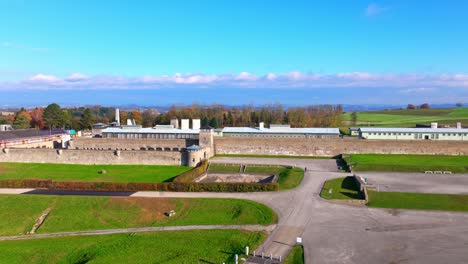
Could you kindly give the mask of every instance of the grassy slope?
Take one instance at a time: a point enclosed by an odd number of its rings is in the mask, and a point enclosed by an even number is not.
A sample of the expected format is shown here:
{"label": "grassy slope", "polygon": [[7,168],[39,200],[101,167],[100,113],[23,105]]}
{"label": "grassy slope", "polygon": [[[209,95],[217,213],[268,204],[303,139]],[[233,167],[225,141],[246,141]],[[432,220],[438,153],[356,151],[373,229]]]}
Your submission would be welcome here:
{"label": "grassy slope", "polygon": [[[343,178],[340,178],[329,180],[325,182],[320,195],[326,199],[364,199],[363,193],[359,190],[358,186],[355,181],[352,177],[347,177]],[[332,193],[330,195],[329,190],[332,189]]]}
{"label": "grassy slope", "polygon": [[[0,180],[11,179],[38,179],[62,181],[94,181],[117,182],[161,182],[170,181],[176,176],[191,169],[190,167],[182,166],[164,166],[142,165],[86,165],[64,164],[49,164],[27,163],[0,163]],[[106,170],[108,172],[104,174],[98,173],[102,170]]]}
{"label": "grassy slope", "polygon": [[240,169],[240,165],[234,165],[220,164],[216,164],[212,163],[209,167],[209,172],[226,172],[239,173]]}
{"label": "grassy slope", "polygon": [[394,154],[390,155],[380,154],[355,154],[348,157],[346,157],[347,163],[353,165],[353,170],[360,171],[392,171],[411,172],[438,171],[451,171],[455,173],[468,173],[468,156],[450,156],[428,155],[400,155]]}
{"label": "grassy slope", "polygon": [[413,193],[378,192],[372,191],[368,191],[369,199],[368,206],[374,207],[391,208],[411,209],[434,210],[461,211],[468,212],[468,195],[437,194]]}
{"label": "grassy slope", "polygon": [[[468,108],[458,108],[454,109],[437,109],[415,110],[394,110],[384,111],[364,112],[360,112],[357,114],[358,122],[361,122],[373,124],[380,126],[390,126],[413,127],[418,123],[424,123],[437,122],[445,124],[453,124],[457,122],[468,123]],[[351,121],[351,113],[346,113],[342,115],[342,121]]]}
{"label": "grassy slope", "polygon": [[304,254],[304,250],[302,245],[298,245],[294,246],[288,256],[284,261],[283,264],[301,264],[305,263]]}
{"label": "grassy slope", "polygon": [[[200,199],[132,198],[124,197],[118,198],[102,197],[68,196],[0,195],[0,202],[2,209],[0,213],[0,235],[17,235],[26,233],[45,209],[49,207],[53,208],[43,225],[39,228],[38,233],[120,228],[129,227],[158,226],[193,225],[226,224],[270,224],[276,222],[276,216],[271,209],[261,204],[252,201],[232,199]],[[176,210],[176,215],[169,218],[163,214],[170,210]]]}
{"label": "grassy slope", "polygon": [[186,231],[168,232],[140,233],[132,235],[122,234],[98,236],[64,237],[35,240],[7,241],[0,243],[0,252],[2,252],[2,263],[85,263],[89,262],[96,263],[221,263],[233,263],[234,254],[242,254],[245,246],[256,247],[265,239],[265,234],[258,232],[251,232],[235,230],[205,230],[201,231]]}
{"label": "grassy slope", "polygon": [[283,166],[255,166],[249,165],[245,168],[247,173],[264,173],[279,174],[279,178],[278,181],[280,190],[286,190],[294,188],[298,186],[302,182],[304,175],[304,170],[296,167],[292,168],[288,168]]}

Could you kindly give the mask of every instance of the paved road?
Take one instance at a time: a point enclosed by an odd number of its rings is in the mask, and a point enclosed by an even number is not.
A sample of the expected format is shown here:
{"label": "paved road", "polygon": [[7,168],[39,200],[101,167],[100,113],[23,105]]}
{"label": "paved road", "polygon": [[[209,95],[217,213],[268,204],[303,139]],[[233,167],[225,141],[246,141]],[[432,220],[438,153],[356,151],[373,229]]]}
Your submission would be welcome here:
{"label": "paved road", "polygon": [[335,160],[283,159],[217,158],[212,162],[255,164],[274,164],[295,165],[308,168],[302,184],[294,190],[271,193],[180,193],[158,192],[142,192],[119,194],[142,197],[208,197],[241,198],[253,200],[266,204],[277,212],[279,219],[278,226],[260,248],[267,255],[287,255],[297,236],[303,237],[306,263],[446,263],[468,263],[468,214],[462,213],[368,208],[334,204],[320,198],[319,193],[324,181],[331,178],[343,177],[347,174],[336,172]]}
{"label": "paved road", "polygon": [[357,174],[369,179],[369,183],[376,185],[380,191],[399,192],[410,192],[433,193],[465,194],[468,194],[468,174],[435,174],[413,173],[403,173],[381,172],[362,172]]}
{"label": "paved road", "polygon": [[29,235],[13,236],[0,236],[0,241],[21,240],[56,237],[73,236],[96,235],[104,235],[126,233],[156,232],[157,231],[172,231],[195,230],[209,230],[213,229],[234,230],[262,231],[271,232],[276,228],[276,225],[262,226],[264,225],[196,225],[194,226],[176,226],[154,227],[126,228],[115,229],[97,230],[77,231],[67,232],[63,232],[40,234]]}

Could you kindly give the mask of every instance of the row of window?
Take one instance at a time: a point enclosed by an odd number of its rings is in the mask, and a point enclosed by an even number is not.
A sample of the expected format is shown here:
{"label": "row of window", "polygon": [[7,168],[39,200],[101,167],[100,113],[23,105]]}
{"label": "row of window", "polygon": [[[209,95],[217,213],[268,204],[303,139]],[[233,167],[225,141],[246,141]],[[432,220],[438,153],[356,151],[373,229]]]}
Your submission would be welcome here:
{"label": "row of window", "polygon": [[130,139],[197,139],[199,135],[193,134],[155,134],[127,133],[105,133],[104,132],[103,137],[108,138]]}
{"label": "row of window", "polygon": [[339,136],[337,135],[294,135],[274,134],[229,134],[225,133],[224,135],[226,136],[235,137],[249,137],[268,138],[335,138]]}
{"label": "row of window", "polygon": [[[397,136],[395,135],[404,136],[410,136],[413,134],[411,133],[369,133],[369,135],[392,135]],[[466,133],[451,133],[453,134],[447,133],[443,133],[442,136],[468,136],[468,134]],[[438,138],[439,134],[430,134],[432,135],[436,135]],[[414,135],[423,135],[417,133]]]}

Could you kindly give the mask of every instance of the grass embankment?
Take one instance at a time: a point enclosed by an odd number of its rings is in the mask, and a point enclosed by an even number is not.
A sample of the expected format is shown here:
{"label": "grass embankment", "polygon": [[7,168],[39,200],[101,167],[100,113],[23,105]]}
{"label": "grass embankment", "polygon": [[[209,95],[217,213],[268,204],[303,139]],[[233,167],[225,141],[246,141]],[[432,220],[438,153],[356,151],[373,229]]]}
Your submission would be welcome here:
{"label": "grass embankment", "polygon": [[[87,165],[65,164],[20,163],[0,163],[0,180],[17,179],[34,179],[43,180],[66,181],[106,182],[169,182],[178,175],[193,168],[184,166],[148,165]],[[103,170],[107,172],[103,174],[99,173]]]}
{"label": "grass embankment", "polygon": [[[364,199],[364,194],[360,191],[358,186],[353,177],[349,176],[348,177],[332,179],[325,182],[321,192],[321,197],[327,199],[343,199],[347,200],[352,199]],[[331,194],[330,192],[331,189]]]}
{"label": "grass embankment", "polygon": [[[276,214],[269,208],[261,204],[251,201],[234,199],[174,198],[148,198],[126,197],[109,197],[22,195],[0,195],[0,202],[2,209],[0,213],[0,235],[19,235],[24,234],[30,230],[36,220],[47,207],[53,209],[37,232],[42,233],[120,228],[131,227],[160,226],[195,225],[230,224],[257,224],[266,225],[276,222]],[[166,217],[164,213],[174,209],[177,213],[171,217]]]}
{"label": "grass embankment", "polygon": [[239,173],[240,171],[240,165],[232,164],[221,164],[211,163],[208,170],[210,172],[229,173]]}
{"label": "grass embankment", "polygon": [[334,157],[328,156],[305,156],[285,155],[265,155],[245,154],[218,154],[213,158],[220,157],[230,157],[259,158],[281,158],[300,159],[334,159]]}
{"label": "grass embankment", "polygon": [[148,233],[122,234],[95,236],[61,237],[36,240],[5,241],[0,243],[1,263],[141,263],[233,263],[234,254],[243,254],[246,246],[254,249],[267,237],[261,232],[251,232],[236,230],[207,230],[199,231],[192,231],[160,232]]}
{"label": "grass embankment", "polygon": [[460,211],[468,212],[468,195],[438,194],[416,193],[379,192],[369,191],[368,190],[369,200],[368,206],[373,207],[389,208],[408,209],[433,210]]}
{"label": "grass embankment", "polygon": [[[357,121],[360,127],[361,126],[371,125],[376,126],[399,127],[413,127],[417,124],[427,124],[433,122],[437,122],[441,124],[454,124],[458,122],[468,123],[468,108],[449,108],[445,109],[428,109],[406,110],[393,110],[381,111],[359,112],[357,114]],[[352,122],[351,112],[342,115],[342,121]]]}
{"label": "grass embankment", "polygon": [[292,189],[298,186],[302,182],[304,175],[304,171],[300,168],[296,167],[274,166],[258,166],[246,165],[246,173],[264,173],[277,174],[279,175],[278,182],[279,186],[279,190],[285,190]]}
{"label": "grass embankment", "polygon": [[301,245],[298,245],[294,246],[288,256],[283,262],[283,264],[301,264],[305,263],[304,252],[303,246]]}
{"label": "grass embankment", "polygon": [[381,154],[355,154],[344,158],[351,165],[353,170],[358,171],[383,171],[406,172],[442,171],[450,171],[454,173],[468,173],[468,156],[455,156],[433,155],[401,155],[393,154],[389,155]]}

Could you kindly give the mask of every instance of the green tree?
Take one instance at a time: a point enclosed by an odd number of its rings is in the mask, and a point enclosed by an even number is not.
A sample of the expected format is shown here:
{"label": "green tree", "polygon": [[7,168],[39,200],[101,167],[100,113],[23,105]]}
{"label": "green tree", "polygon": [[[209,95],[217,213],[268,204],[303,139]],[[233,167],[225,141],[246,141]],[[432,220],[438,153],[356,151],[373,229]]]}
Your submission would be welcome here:
{"label": "green tree", "polygon": [[63,112],[58,104],[54,103],[52,103],[46,107],[43,113],[43,119],[46,125],[50,130],[56,128],[61,127],[61,126],[63,122]]}
{"label": "green tree", "polygon": [[207,116],[204,116],[201,120],[201,126],[208,126],[210,121],[209,120]]}
{"label": "green tree", "polygon": [[351,115],[351,120],[353,125],[356,125],[357,123],[357,121],[358,117],[356,112],[352,112]]}
{"label": "green tree", "polygon": [[63,110],[62,117],[61,127],[69,129],[72,127],[72,121],[73,117],[72,116],[72,112],[68,110]]}
{"label": "green tree", "polygon": [[16,114],[15,119],[13,124],[15,128],[19,129],[23,129],[30,128],[31,118],[31,117],[27,111],[23,109]]}
{"label": "green tree", "polygon": [[83,113],[80,120],[80,124],[82,129],[91,129],[94,123],[94,118],[92,113],[90,109],[88,108],[86,108]]}
{"label": "green tree", "polygon": [[209,123],[210,126],[214,128],[218,128],[219,127],[218,122],[216,119],[217,118],[212,118]]}

